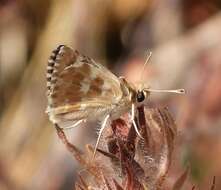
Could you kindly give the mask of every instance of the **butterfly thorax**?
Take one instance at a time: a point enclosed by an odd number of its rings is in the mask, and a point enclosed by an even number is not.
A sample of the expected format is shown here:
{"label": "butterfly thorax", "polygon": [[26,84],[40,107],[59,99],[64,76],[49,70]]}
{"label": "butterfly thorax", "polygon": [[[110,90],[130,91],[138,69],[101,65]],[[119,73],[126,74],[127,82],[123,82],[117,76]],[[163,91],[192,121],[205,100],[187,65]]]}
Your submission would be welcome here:
{"label": "butterfly thorax", "polygon": [[135,88],[132,84],[128,83],[124,77],[119,77],[121,85],[122,94],[122,98],[126,98],[131,102],[136,102],[136,92]]}
{"label": "butterfly thorax", "polygon": [[119,78],[121,82],[121,87],[123,94],[124,99],[126,97],[130,99],[128,100],[132,103],[130,104],[135,103],[133,104],[138,105],[144,102],[149,94],[148,92],[142,89],[136,89],[133,84],[128,83],[125,79],[126,78],[121,77]]}

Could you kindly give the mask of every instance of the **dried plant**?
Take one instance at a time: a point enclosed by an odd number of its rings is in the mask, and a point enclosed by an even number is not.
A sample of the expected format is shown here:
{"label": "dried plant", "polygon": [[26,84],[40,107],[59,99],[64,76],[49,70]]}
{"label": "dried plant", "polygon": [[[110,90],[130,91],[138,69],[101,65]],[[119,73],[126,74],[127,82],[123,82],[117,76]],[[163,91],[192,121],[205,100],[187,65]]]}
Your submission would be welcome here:
{"label": "dried plant", "polygon": [[[167,108],[145,109],[143,106],[138,108],[138,115],[136,118],[136,123],[142,135],[143,139],[137,136],[133,126],[129,122],[126,116],[113,121],[110,125],[104,132],[101,141],[100,146],[97,151],[96,157],[92,160],[93,149],[89,144],[87,147],[87,153],[82,152],[68,141],[63,130],[56,125],[57,133],[60,138],[74,157],[84,169],[79,174],[79,178],[75,185],[75,189],[80,190],[101,189],[110,190],[114,189],[119,190],[159,190],[164,189],[163,185],[167,175],[172,159],[172,154],[174,147],[174,141],[177,131],[174,121]],[[189,168],[177,179],[177,180],[171,190],[180,190],[182,187],[187,177]]]}

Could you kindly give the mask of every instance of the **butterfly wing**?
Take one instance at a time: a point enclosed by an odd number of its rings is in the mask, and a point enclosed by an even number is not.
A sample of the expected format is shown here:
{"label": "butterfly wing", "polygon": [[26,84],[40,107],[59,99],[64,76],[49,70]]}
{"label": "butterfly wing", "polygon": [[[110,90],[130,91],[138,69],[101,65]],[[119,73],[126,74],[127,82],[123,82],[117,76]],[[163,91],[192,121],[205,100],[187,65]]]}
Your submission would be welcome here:
{"label": "butterfly wing", "polygon": [[118,102],[122,96],[121,84],[118,78],[108,70],[106,68],[87,57],[80,54],[69,47],[62,45],[53,51],[49,59],[47,70],[48,108],[47,110],[51,120],[55,123],[61,123],[67,127],[69,122],[74,123],[82,119],[86,119],[90,117],[94,117],[99,113],[107,111],[108,107],[110,109],[111,105]]}

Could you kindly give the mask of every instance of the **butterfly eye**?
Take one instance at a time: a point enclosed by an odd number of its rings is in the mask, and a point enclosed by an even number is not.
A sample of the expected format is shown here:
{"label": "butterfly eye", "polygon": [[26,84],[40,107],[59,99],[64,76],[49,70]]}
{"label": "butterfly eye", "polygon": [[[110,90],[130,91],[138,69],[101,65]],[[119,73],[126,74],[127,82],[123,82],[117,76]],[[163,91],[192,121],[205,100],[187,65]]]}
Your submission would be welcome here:
{"label": "butterfly eye", "polygon": [[141,102],[145,100],[145,95],[143,91],[138,91],[137,94],[137,102]]}

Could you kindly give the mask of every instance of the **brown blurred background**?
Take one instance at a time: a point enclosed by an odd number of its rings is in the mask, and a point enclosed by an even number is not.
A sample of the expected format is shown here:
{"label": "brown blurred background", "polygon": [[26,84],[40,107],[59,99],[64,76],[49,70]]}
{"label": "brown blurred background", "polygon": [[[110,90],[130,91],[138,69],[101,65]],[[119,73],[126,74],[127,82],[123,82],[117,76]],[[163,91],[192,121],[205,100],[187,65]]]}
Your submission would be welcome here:
{"label": "brown blurred background", "polygon": [[[146,52],[151,50],[153,55],[144,75],[144,83],[149,85],[153,88],[169,89],[176,88],[185,88],[188,93],[184,96],[180,96],[164,94],[150,95],[150,106],[156,107],[163,106],[168,106],[176,121],[179,132],[176,150],[174,154],[174,162],[169,178],[172,184],[177,175],[184,170],[187,165],[192,166],[185,188],[189,190],[194,183],[201,190],[208,190],[214,175],[217,179],[216,189],[221,189],[221,64],[221,2],[216,0],[95,0],[0,0],[0,186],[0,190],[35,189],[54,190],[73,189],[76,173],[78,166],[57,137],[54,129],[44,111],[47,105],[46,94],[46,70],[47,60],[52,50],[59,44],[67,44],[110,68],[115,74],[124,76],[130,81],[136,83],[139,79],[139,73],[145,60]],[[94,129],[85,127],[86,128],[76,128],[68,132],[74,144],[83,149],[86,143],[95,143],[96,133]]]}

